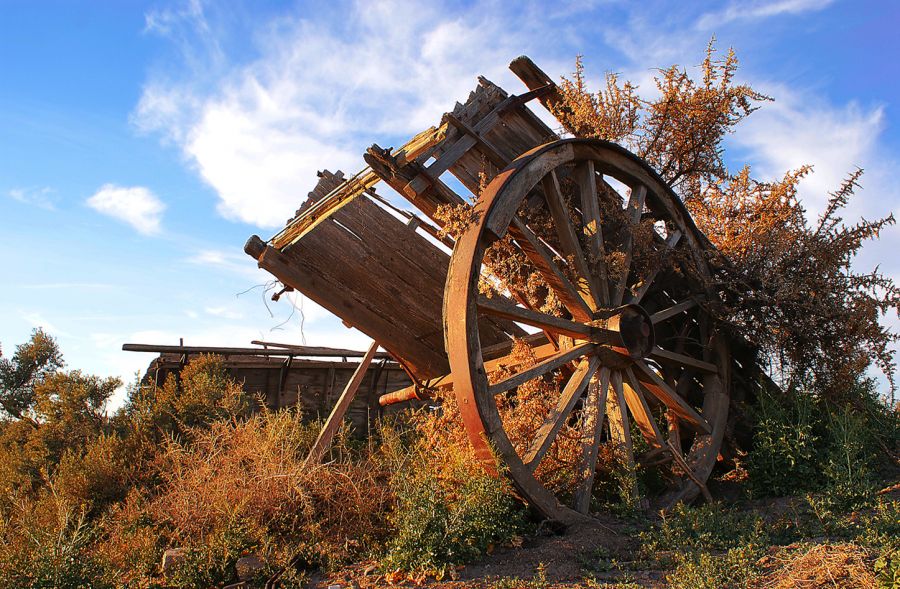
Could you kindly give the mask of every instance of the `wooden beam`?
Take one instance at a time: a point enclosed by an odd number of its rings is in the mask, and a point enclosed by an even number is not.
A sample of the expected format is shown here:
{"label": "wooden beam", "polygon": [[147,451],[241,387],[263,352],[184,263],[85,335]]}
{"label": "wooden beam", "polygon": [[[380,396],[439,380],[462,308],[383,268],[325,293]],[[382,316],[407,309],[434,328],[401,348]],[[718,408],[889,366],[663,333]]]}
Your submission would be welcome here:
{"label": "wooden beam", "polygon": [[369,366],[378,348],[378,342],[373,342],[341,394],[340,398],[333,408],[318,437],[310,450],[305,462],[306,465],[316,464],[320,462],[323,455],[330,448],[333,438],[337,431],[366,374]]}

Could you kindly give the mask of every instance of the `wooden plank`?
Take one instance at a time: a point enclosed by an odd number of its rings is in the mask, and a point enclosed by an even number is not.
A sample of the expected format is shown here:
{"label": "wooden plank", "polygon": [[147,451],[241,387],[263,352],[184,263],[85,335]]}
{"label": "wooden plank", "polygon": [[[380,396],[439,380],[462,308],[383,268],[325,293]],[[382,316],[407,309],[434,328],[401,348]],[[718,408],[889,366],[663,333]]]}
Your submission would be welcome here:
{"label": "wooden plank", "polygon": [[665,350],[657,346],[651,352],[650,356],[658,360],[672,362],[687,367],[691,367],[705,372],[714,373],[718,373],[718,367],[714,364],[701,360],[682,354]]}
{"label": "wooden plank", "polygon": [[[423,333],[410,332],[408,318],[404,318],[404,324],[398,324],[395,312],[370,306],[371,295],[380,296],[376,293],[363,295],[347,288],[337,277],[322,274],[324,269],[314,260],[310,260],[303,256],[287,256],[273,247],[268,247],[259,258],[259,265],[271,273],[283,283],[298,289],[314,301],[371,337],[377,336],[387,342],[384,347],[397,358],[421,381],[449,372],[449,365],[443,349],[440,324],[436,326],[432,345],[422,338]],[[435,304],[436,318],[440,317],[440,303]],[[314,247],[309,253],[314,254]]]}
{"label": "wooden plank", "polygon": [[511,234],[531,262],[537,267],[545,281],[576,320],[587,322],[592,320],[591,310],[581,297],[578,291],[553,260],[550,253],[537,237],[517,216],[510,227]]}
{"label": "wooden plank", "polygon": [[597,192],[596,177],[593,161],[587,160],[577,166],[574,172],[575,179],[578,185],[580,194],[583,225],[587,236],[590,256],[598,269],[599,302],[600,306],[608,306],[610,301],[609,288],[602,229],[602,220]]}
{"label": "wooden plank", "polygon": [[305,462],[306,466],[319,463],[325,452],[330,448],[333,438],[341,424],[342,420],[367,372],[373,358],[379,346],[377,342],[373,342],[354,373],[351,379],[343,390],[339,399],[332,410],[315,442],[311,448]]}
{"label": "wooden plank", "polygon": [[623,246],[624,252],[624,268],[613,294],[612,302],[613,306],[622,305],[631,269],[633,254],[634,238],[633,234],[640,220],[641,213],[643,209],[647,191],[646,186],[642,185],[633,186],[630,194],[626,212],[629,223],[629,229],[626,233]]}
{"label": "wooden plank", "polygon": [[521,307],[496,298],[488,298],[484,296],[480,296],[477,303],[480,310],[491,315],[515,321],[555,333],[569,336],[579,339],[587,339],[591,337],[593,328],[589,325],[575,322],[555,316]]}
{"label": "wooden plank", "polygon": [[[618,451],[622,453],[629,476],[632,479],[635,467],[633,447],[630,423],[626,409],[627,405],[624,396],[624,390],[622,374],[620,371],[613,371],[610,380],[613,393],[607,400],[607,417],[612,441],[616,444]],[[628,491],[633,500],[637,498],[636,480],[632,480],[630,485]]]}
{"label": "wooden plank", "polygon": [[[653,269],[650,275],[646,277],[632,297],[631,303],[639,304],[649,290],[653,283],[661,267],[661,263]],[[674,250],[682,235],[682,231],[675,230],[666,241],[667,252]]]}
{"label": "wooden plank", "polygon": [[[277,357],[298,356],[321,357],[361,357],[365,355],[365,351],[350,350],[335,348],[281,344],[277,349],[255,348],[236,348],[209,346],[183,346],[125,343],[122,347],[122,351],[188,354],[214,354],[226,356],[267,356]],[[388,353],[381,353],[378,357],[390,357]],[[254,341],[250,343],[258,343]]]}

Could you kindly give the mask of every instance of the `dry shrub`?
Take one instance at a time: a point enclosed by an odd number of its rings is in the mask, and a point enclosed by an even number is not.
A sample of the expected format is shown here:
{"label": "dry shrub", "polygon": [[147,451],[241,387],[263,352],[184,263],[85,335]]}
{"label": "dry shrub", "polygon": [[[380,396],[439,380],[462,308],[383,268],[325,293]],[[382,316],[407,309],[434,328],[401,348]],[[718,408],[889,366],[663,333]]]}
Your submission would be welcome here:
{"label": "dry shrub", "polygon": [[391,501],[382,449],[356,456],[348,449],[345,437],[337,440],[336,459],[324,465],[309,467],[304,465],[305,456],[316,434],[316,428],[302,423],[298,411],[285,411],[277,413],[263,412],[243,422],[216,422],[206,431],[196,432],[190,445],[170,440],[161,461],[163,481],[161,493],[150,502],[149,512],[156,521],[165,522],[171,530],[172,543],[187,545],[205,541],[235,528],[240,528],[244,550],[266,550],[274,540],[283,546],[305,547],[326,562],[341,562],[381,543],[385,530],[385,517]]}
{"label": "dry shrub", "polygon": [[103,536],[94,549],[98,560],[102,562],[107,573],[118,585],[136,589],[146,589],[150,587],[158,586],[157,579],[162,553],[167,547],[167,531],[163,525],[154,522],[148,509],[148,501],[146,493],[134,488],[124,500],[117,503],[104,515],[101,521]]}
{"label": "dry shrub", "polygon": [[750,589],[816,589],[821,588],[876,589],[878,585],[872,564],[873,559],[868,550],[858,545],[846,543],[836,544],[793,545],[778,549],[772,554],[761,559],[762,573],[749,584]]}
{"label": "dry shrub", "polygon": [[20,499],[11,510],[9,517],[0,519],[0,587],[51,587],[61,589],[80,589],[84,587],[104,588],[112,586],[103,579],[103,568],[92,547],[96,534],[84,511],[56,493],[52,487],[48,487],[35,499]]}

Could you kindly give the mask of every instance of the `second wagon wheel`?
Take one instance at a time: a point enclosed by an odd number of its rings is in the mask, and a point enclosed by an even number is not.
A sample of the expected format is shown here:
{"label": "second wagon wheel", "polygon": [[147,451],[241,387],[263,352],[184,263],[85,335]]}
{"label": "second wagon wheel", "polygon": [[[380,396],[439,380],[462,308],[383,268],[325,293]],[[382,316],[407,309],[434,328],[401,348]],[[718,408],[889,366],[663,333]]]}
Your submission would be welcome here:
{"label": "second wagon wheel", "polygon": [[[466,429],[480,459],[493,468],[498,458],[520,493],[546,517],[570,522],[592,511],[592,491],[601,481],[595,473],[599,452],[613,445],[629,466],[636,462],[658,468],[666,485],[656,500],[667,503],[694,498],[715,464],[727,420],[730,364],[728,344],[710,313],[720,301],[712,287],[705,254],[706,242],[678,197],[647,164],[617,145],[595,140],[567,139],[545,144],[519,157],[493,179],[477,202],[472,221],[457,241],[451,260],[444,301],[445,333],[455,392]],[[499,316],[532,327],[535,333],[500,352],[480,342],[478,317]]]}

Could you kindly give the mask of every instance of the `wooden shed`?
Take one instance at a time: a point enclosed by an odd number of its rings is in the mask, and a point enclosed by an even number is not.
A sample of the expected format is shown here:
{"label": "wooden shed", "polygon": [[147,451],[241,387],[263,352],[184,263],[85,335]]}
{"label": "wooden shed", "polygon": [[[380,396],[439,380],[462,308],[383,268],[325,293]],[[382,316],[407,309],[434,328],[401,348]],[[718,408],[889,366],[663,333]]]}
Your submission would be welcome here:
{"label": "wooden shed", "polygon": [[[352,350],[298,346],[275,348],[242,348],[124,344],[124,351],[151,352],[160,354],[151,361],[144,378],[145,382],[162,385],[170,374],[178,374],[191,358],[204,353],[222,356],[231,377],[241,384],[247,393],[263,399],[267,407],[274,409],[299,405],[307,417],[313,419],[326,418],[356,370],[363,352]],[[365,435],[373,421],[379,416],[399,409],[380,406],[378,400],[381,395],[410,385],[411,381],[401,367],[386,354],[378,354],[368,369],[346,415],[359,435]]]}

